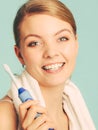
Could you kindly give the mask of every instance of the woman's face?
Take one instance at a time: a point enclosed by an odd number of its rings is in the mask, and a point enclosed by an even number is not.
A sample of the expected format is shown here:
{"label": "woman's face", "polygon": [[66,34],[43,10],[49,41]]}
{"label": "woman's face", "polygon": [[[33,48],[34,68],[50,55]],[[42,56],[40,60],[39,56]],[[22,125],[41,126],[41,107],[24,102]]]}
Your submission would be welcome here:
{"label": "woman's face", "polygon": [[75,65],[78,48],[78,46],[77,37],[74,35],[73,30],[70,24],[66,22],[52,16],[47,15],[43,14],[38,14],[34,15],[25,17],[24,21],[21,23],[20,30],[21,35],[20,48],[16,47],[15,46],[15,51],[18,58],[19,58],[20,62],[26,66],[26,70],[38,81],[40,85],[45,86],[52,86],[63,85],[65,82],[71,75]]}

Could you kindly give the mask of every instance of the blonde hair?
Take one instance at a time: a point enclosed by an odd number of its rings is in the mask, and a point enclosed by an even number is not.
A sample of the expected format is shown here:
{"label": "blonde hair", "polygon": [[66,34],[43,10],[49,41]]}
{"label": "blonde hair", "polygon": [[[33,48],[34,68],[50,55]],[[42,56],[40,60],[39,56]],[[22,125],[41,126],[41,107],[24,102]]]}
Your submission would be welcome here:
{"label": "blonde hair", "polygon": [[58,18],[69,23],[72,26],[74,34],[76,34],[76,25],[73,15],[69,9],[64,4],[58,0],[30,0],[28,1],[21,6],[16,15],[13,26],[14,35],[16,43],[17,46],[19,47],[21,35],[20,32],[21,25],[20,25],[24,19],[25,16],[29,16],[35,14],[40,14],[38,13],[50,15]]}

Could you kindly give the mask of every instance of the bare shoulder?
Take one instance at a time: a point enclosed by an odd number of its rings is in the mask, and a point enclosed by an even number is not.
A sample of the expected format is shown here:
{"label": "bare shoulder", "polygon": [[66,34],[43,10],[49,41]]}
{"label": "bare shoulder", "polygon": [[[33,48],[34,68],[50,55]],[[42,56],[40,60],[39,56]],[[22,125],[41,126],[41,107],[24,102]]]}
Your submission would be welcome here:
{"label": "bare shoulder", "polygon": [[11,101],[12,100],[8,97],[6,97],[1,100],[0,101],[0,130],[8,130],[6,129],[13,130],[17,130],[17,115],[15,110],[14,105]]}

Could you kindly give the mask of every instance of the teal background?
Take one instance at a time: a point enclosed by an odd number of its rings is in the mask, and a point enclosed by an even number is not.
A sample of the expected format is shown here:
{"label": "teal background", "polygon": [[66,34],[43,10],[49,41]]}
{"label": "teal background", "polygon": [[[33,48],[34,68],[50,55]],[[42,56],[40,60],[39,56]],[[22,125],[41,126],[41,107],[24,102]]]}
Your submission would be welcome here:
{"label": "teal background", "polygon": [[[73,13],[76,20],[78,30],[79,44],[79,52],[77,60],[77,64],[74,72],[72,76],[72,79],[76,84],[79,88],[85,100],[91,115],[95,124],[97,130],[98,128],[98,100],[98,75],[97,77],[98,69],[98,0],[73,0],[75,1],[69,0],[62,0],[70,9]],[[6,62],[11,68],[14,73],[20,73],[22,70],[22,68],[14,53],[13,45],[14,45],[13,31],[12,28],[13,20],[15,16],[17,10],[20,6],[26,0],[9,0],[9,2],[7,1],[1,1],[0,4],[0,85],[0,98],[2,98],[7,92],[10,87],[10,79],[8,75],[6,73],[2,65]]]}

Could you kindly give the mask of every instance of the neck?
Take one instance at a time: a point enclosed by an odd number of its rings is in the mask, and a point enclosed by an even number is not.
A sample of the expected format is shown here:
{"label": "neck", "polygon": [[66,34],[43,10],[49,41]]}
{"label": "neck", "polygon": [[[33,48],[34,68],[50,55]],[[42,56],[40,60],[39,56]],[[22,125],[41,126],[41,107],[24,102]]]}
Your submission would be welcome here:
{"label": "neck", "polygon": [[60,115],[63,114],[62,103],[62,98],[64,87],[64,85],[60,86],[52,87],[43,87],[41,86],[42,93],[46,104],[47,110],[49,114],[52,118],[58,117],[59,115],[60,113]]}

